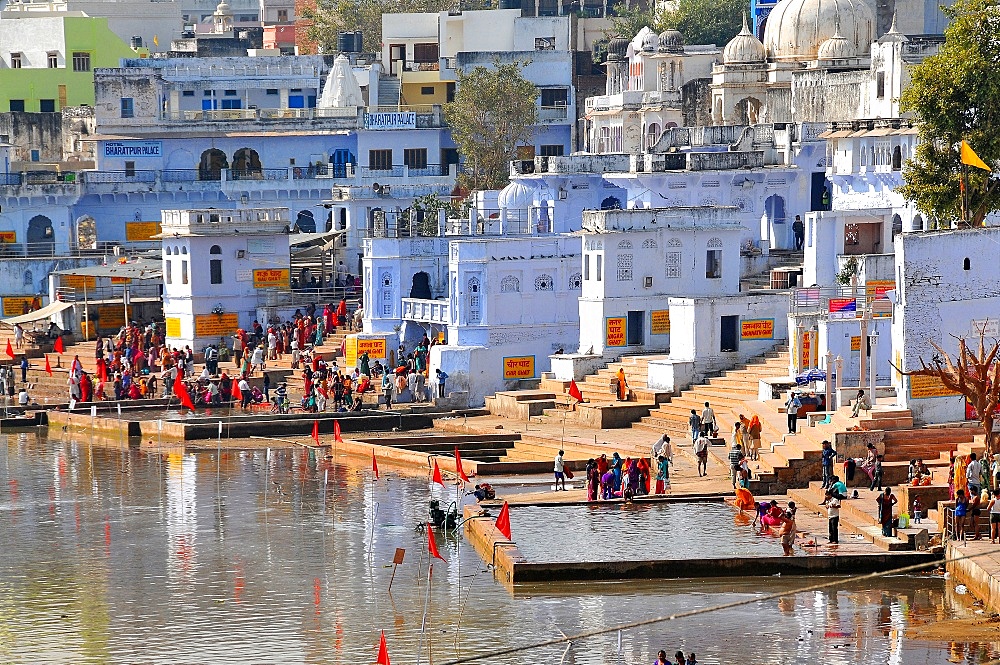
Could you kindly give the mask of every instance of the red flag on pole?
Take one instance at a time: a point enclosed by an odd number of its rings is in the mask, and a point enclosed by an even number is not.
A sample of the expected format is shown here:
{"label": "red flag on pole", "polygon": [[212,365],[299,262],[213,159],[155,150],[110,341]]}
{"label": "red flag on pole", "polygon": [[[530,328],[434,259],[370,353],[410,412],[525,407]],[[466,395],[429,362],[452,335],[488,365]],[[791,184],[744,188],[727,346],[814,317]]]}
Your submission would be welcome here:
{"label": "red flag on pole", "polygon": [[508,540],[512,540],[510,522],[508,503],[505,501],[500,511],[496,520],[495,526],[504,536]]}
{"label": "red flag on pole", "polygon": [[387,645],[383,630],[380,639],[376,664],[379,665],[391,665],[387,651]]}
{"label": "red flag on pole", "polygon": [[319,430],[318,420],[314,420],[311,437],[317,445],[320,445]]}
{"label": "red flag on pole", "polygon": [[54,352],[61,354],[65,352],[63,340],[61,336],[58,336],[54,343]]}
{"label": "red flag on pole", "polygon": [[343,443],[343,439],[341,437],[341,431],[339,421],[335,420],[334,423],[334,437],[337,442]]}
{"label": "red flag on pole", "polygon": [[45,370],[47,374],[51,377],[53,374],[49,360],[48,356],[46,354],[45,356]]}
{"label": "red flag on pole", "polygon": [[575,399],[580,402],[584,401],[583,400],[582,394],[574,380],[571,380],[568,394]]}
{"label": "red flag on pole", "polygon": [[459,449],[455,447],[454,453],[456,464],[456,471],[459,477],[465,482],[470,482],[469,478],[464,471],[460,454]]}
{"label": "red flag on pole", "polygon": [[10,340],[8,338],[6,346],[6,353],[8,357],[12,359],[16,357],[15,356]]}
{"label": "red flag on pole", "polygon": [[379,473],[374,447],[372,453],[372,466],[375,480],[379,480]]}
{"label": "red flag on pole", "polygon": [[[232,399],[238,402],[242,400],[242,392],[239,387],[239,383],[240,379],[238,377],[231,382],[231,391]],[[175,381],[175,385],[181,381]]]}
{"label": "red flag on pole", "polygon": [[433,469],[432,481],[441,485],[444,486],[443,478],[436,460],[435,458]]}
{"label": "red flag on pole", "polygon": [[186,387],[182,381],[178,379],[173,383],[173,392],[178,398],[181,405],[188,408],[194,412],[195,407],[188,392]]}
{"label": "red flag on pole", "polygon": [[428,544],[429,552],[431,557],[440,559],[443,561],[447,561],[440,555],[434,538],[434,534],[430,524],[428,522],[426,529],[428,536]]}

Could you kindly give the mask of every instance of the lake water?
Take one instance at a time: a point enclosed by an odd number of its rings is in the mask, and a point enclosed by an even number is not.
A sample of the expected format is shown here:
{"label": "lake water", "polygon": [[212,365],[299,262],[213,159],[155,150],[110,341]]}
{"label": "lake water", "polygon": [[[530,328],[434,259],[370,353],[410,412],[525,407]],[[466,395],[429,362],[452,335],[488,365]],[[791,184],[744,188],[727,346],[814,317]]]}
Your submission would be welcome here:
{"label": "lake water", "polygon": [[[805,579],[636,581],[617,583],[565,583],[518,588],[513,595],[494,582],[476,553],[457,536],[436,536],[446,562],[436,562],[427,595],[426,535],[414,527],[426,519],[428,499],[452,500],[454,493],[424,480],[387,474],[374,486],[367,470],[324,463],[303,450],[224,454],[220,464],[213,453],[157,456],[143,452],[88,447],[87,440],[48,439],[30,434],[0,434],[0,663],[102,664],[293,663],[362,665],[373,662],[380,629],[385,631],[393,664],[415,664],[425,610],[428,626],[420,663],[428,663],[427,642],[435,663],[682,610],[705,607],[806,584]],[[651,663],[657,649],[696,651],[701,663],[807,664],[931,664],[980,661],[997,651],[990,645],[930,644],[904,639],[901,632],[908,624],[955,616],[956,600],[942,578],[914,576],[810,593],[628,631],[614,634],[519,654],[478,661],[503,664],[556,663],[583,665]],[[388,595],[392,556],[398,546],[407,550]]]}

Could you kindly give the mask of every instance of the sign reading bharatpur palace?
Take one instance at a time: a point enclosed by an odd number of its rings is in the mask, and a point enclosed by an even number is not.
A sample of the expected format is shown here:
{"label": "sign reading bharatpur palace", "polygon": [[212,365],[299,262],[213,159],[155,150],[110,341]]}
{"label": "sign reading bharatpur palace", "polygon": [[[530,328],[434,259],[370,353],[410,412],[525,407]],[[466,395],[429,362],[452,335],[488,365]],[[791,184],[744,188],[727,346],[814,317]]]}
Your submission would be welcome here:
{"label": "sign reading bharatpur palace", "polygon": [[365,113],[365,128],[371,130],[383,130],[412,129],[416,128],[416,112],[386,112],[382,113]]}
{"label": "sign reading bharatpur palace", "polygon": [[158,141],[115,141],[104,143],[104,156],[110,158],[114,157],[137,158],[157,158],[162,157],[162,142]]}
{"label": "sign reading bharatpur palace", "polygon": [[535,356],[520,356],[518,357],[503,357],[503,376],[504,380],[535,378]]}

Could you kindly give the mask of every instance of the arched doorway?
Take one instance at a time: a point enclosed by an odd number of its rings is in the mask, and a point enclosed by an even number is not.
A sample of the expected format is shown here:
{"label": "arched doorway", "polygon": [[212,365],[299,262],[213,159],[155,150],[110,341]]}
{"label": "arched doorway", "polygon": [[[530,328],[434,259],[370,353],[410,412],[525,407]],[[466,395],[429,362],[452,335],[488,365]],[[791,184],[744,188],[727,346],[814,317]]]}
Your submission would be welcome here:
{"label": "arched doorway", "polygon": [[215,148],[211,148],[202,153],[199,165],[199,180],[221,180],[221,170],[230,168],[226,154],[220,150]]}
{"label": "arched doorway", "polygon": [[770,237],[772,241],[772,249],[784,249],[794,247],[790,226],[786,221],[785,200],[780,196],[775,194],[766,198],[764,204],[764,215],[768,224]]}
{"label": "arched doorway", "polygon": [[760,99],[749,97],[740,100],[734,107],[733,120],[733,124],[739,125],[748,124],[757,124],[760,120],[760,113],[762,106]]}
{"label": "arched doorway", "polygon": [[431,299],[432,297],[429,282],[429,275],[425,272],[421,271],[413,274],[411,289],[409,298]]}
{"label": "arched doorway", "polygon": [[78,249],[96,249],[97,245],[97,237],[96,222],[92,216],[88,215],[84,215],[76,220],[76,227],[77,245]]}
{"label": "arched doorway", "polygon": [[298,213],[295,225],[301,233],[316,233],[316,222],[313,213],[308,210],[303,210]]}
{"label": "arched doorway", "polygon": [[609,196],[602,200],[601,205],[601,210],[617,210],[621,209],[621,201],[617,197]]}
{"label": "arched doorway", "polygon": [[233,180],[259,178],[262,172],[262,168],[258,153],[254,150],[249,148],[243,148],[238,150],[234,153],[232,167]]}
{"label": "arched doorway", "polygon": [[47,217],[42,215],[37,215],[29,221],[27,232],[27,239],[26,254],[30,256],[50,256],[54,255],[54,231],[51,220]]}

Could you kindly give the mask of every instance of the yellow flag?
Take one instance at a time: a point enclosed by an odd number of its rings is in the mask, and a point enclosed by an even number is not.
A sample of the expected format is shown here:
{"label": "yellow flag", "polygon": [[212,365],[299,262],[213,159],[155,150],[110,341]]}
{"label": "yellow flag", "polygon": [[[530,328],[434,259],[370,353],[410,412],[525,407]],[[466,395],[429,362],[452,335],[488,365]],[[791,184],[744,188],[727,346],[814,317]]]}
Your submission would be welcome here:
{"label": "yellow flag", "polygon": [[992,170],[975,152],[967,142],[963,140],[961,141],[960,152],[961,162],[966,165],[982,169],[991,173]]}
{"label": "yellow flag", "polygon": [[154,45],[158,47],[159,44],[157,35],[154,35],[153,40]]}

